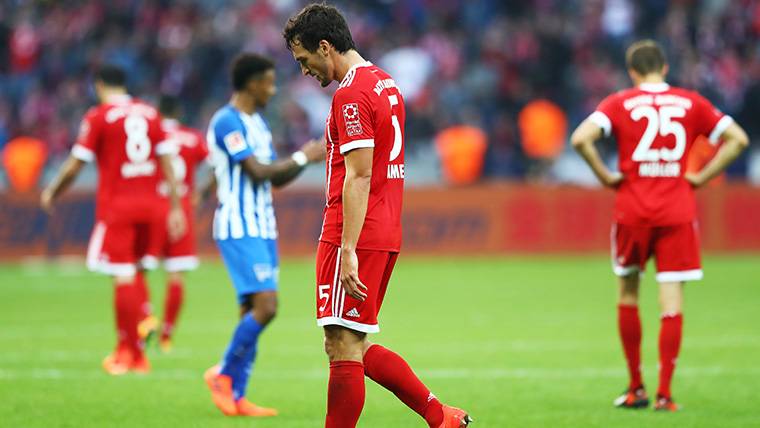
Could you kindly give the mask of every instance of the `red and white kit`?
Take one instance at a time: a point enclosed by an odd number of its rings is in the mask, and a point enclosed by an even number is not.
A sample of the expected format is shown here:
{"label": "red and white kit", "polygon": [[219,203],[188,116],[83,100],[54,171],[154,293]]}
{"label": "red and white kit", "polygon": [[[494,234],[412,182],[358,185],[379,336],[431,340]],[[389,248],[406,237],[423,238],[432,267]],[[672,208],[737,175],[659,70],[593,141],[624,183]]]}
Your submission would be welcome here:
{"label": "red and white kit", "polygon": [[[327,202],[317,255],[317,312],[318,326],[339,325],[359,331],[371,333],[379,331],[377,317],[401,244],[401,211],[404,180],[404,129],[405,111],[403,98],[391,76],[368,61],[350,68],[334,95],[325,133],[327,148],[327,172],[326,195]],[[346,172],[344,157],[350,150],[374,147],[371,183],[366,216],[357,246],[360,279],[368,288],[368,298],[363,302],[348,297],[339,283],[340,251],[343,218],[342,191]]]}
{"label": "red and white kit", "polygon": [[697,92],[662,84],[645,84],[613,94],[602,101],[590,119],[603,129],[605,136],[614,135],[618,145],[619,166],[624,178],[617,192],[612,233],[613,268],[616,274],[622,276],[644,269],[647,259],[654,254],[657,272],[656,279],[660,282],[697,280],[702,278],[695,196],[692,187],[684,178],[688,153],[698,135],[707,135],[712,144],[717,144],[720,136],[732,122],[732,118],[722,113]]}
{"label": "red and white kit", "polygon": [[155,190],[159,180],[159,163],[156,155],[171,153],[172,147],[165,139],[158,111],[150,105],[127,96],[117,96],[88,111],[81,124],[78,138],[72,149],[72,156],[86,162],[96,161],[99,175],[97,196],[96,220],[88,250],[88,268],[112,275],[133,275],[139,261],[148,266],[155,265],[164,239],[166,218],[166,204],[162,202]]}
{"label": "red and white kit", "polygon": [[[186,234],[177,241],[166,240],[162,252],[165,269],[169,272],[187,271],[197,268],[198,262],[196,251],[192,201],[192,197],[195,186],[195,171],[198,165],[208,157],[208,149],[201,133],[189,127],[184,126],[174,119],[163,119],[162,127],[176,152],[172,159],[173,170],[175,178],[178,183],[178,190],[187,221]],[[165,198],[168,193],[168,186],[165,182],[161,182],[158,189],[160,194]]]}

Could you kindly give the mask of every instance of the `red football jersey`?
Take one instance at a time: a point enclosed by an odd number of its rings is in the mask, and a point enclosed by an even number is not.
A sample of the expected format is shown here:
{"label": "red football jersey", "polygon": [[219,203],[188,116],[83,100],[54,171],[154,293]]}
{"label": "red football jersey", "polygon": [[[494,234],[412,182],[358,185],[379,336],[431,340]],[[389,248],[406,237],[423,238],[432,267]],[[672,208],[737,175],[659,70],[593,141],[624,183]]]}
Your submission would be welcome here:
{"label": "red football jersey", "polygon": [[102,219],[106,213],[116,210],[113,205],[129,206],[131,202],[149,200],[157,197],[156,188],[159,181],[159,165],[156,154],[171,153],[171,147],[165,140],[165,134],[161,127],[160,115],[155,108],[141,101],[125,95],[112,98],[98,106],[91,108],[85,115],[81,124],[77,140],[72,149],[72,155],[82,161],[89,162],[96,160],[99,173],[96,210],[96,219]]}
{"label": "red football jersey", "polygon": [[[198,165],[207,158],[209,153],[204,138],[201,133],[196,130],[181,124],[176,120],[172,119],[164,119],[162,122],[162,127],[166,134],[167,140],[171,142],[175,151],[172,162],[175,178],[179,184],[178,192],[185,203],[189,202],[194,189],[195,177],[195,171]],[[167,184],[162,181],[159,186],[159,193],[165,195],[168,193]]]}
{"label": "red football jersey", "polygon": [[373,167],[366,216],[357,246],[360,249],[399,252],[401,244],[401,214],[404,179],[404,132],[405,110],[403,98],[393,79],[385,72],[371,63],[365,62],[351,68],[342,81],[334,95],[326,127],[327,161],[326,206],[320,240],[340,246],[341,242],[343,216],[342,193],[346,173],[344,156],[353,149],[373,147]]}
{"label": "red football jersey", "polygon": [[620,224],[662,226],[691,222],[696,217],[696,206],[693,189],[684,178],[689,150],[699,135],[709,136],[711,142],[716,145],[720,136],[732,122],[731,117],[723,114],[697,92],[662,84],[645,84],[613,94],[602,101],[590,119],[604,130],[605,136],[614,135],[618,145],[619,167],[624,179],[617,191],[615,207],[615,221]]}

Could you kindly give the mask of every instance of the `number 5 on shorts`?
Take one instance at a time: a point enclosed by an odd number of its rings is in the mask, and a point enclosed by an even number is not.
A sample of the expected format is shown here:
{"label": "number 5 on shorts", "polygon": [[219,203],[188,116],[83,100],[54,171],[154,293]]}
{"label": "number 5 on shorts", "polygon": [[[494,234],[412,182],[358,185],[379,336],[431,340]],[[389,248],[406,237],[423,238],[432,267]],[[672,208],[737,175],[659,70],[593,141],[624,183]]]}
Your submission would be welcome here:
{"label": "number 5 on shorts", "polygon": [[318,300],[321,302],[324,298],[324,300],[323,304],[319,307],[319,311],[322,312],[325,310],[329,299],[329,295],[328,291],[331,285],[329,284],[321,284],[323,285],[318,285]]}

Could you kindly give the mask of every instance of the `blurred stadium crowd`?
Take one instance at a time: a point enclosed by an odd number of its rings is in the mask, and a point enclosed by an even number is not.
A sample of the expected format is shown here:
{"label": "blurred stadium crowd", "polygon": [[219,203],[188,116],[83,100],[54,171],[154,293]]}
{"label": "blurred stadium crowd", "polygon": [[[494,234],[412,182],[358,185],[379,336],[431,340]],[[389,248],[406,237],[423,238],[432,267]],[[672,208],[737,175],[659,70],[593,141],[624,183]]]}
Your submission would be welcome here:
{"label": "blurred stadium crowd", "polygon": [[[455,124],[471,124],[485,131],[489,145],[484,174],[491,177],[524,177],[527,163],[517,118],[528,102],[542,97],[559,106],[569,129],[583,119],[606,94],[629,85],[624,66],[624,49],[630,41],[644,36],[657,38],[666,48],[671,64],[670,82],[698,90],[743,124],[756,142],[760,133],[760,0],[508,0],[384,0],[334,1],[346,13],[361,54],[388,70],[402,88],[408,107],[407,129],[408,151],[429,147],[437,132]],[[276,59],[280,92],[267,115],[284,152],[321,133],[332,91],[324,91],[310,79],[301,78],[280,34],[286,18],[306,2],[294,0],[112,0],[34,1],[8,0],[0,3],[0,147],[15,136],[28,135],[44,140],[54,161],[65,155],[75,135],[80,118],[94,100],[88,75],[101,62],[117,63],[128,69],[132,93],[153,102],[162,92],[181,96],[187,123],[203,130],[213,110],[226,101],[229,94],[226,64],[242,50],[264,53]],[[737,163],[736,174],[746,174],[746,161]]]}

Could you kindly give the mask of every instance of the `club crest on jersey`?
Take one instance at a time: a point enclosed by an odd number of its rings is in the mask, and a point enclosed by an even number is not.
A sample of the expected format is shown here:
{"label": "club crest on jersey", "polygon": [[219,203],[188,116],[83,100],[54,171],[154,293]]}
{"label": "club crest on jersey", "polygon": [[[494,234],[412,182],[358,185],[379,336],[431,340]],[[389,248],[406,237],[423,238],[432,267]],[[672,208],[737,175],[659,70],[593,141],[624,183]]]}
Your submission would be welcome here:
{"label": "club crest on jersey", "polygon": [[362,126],[360,121],[358,103],[349,103],[343,105],[342,109],[344,118],[346,132],[347,136],[354,136],[362,134]]}

